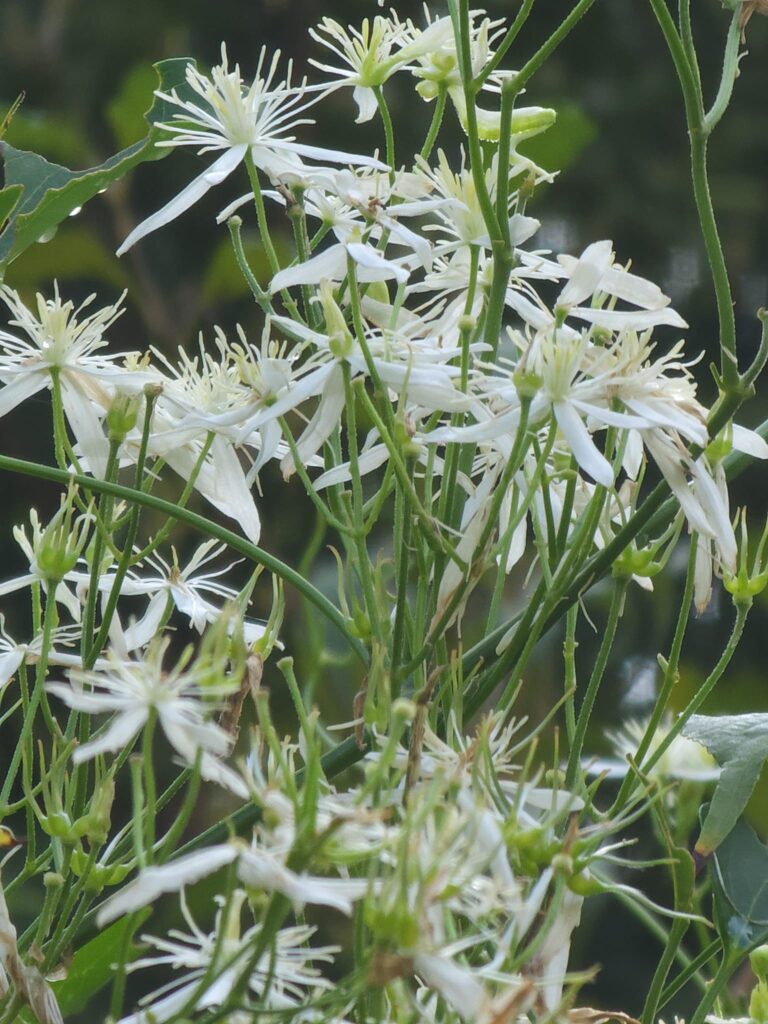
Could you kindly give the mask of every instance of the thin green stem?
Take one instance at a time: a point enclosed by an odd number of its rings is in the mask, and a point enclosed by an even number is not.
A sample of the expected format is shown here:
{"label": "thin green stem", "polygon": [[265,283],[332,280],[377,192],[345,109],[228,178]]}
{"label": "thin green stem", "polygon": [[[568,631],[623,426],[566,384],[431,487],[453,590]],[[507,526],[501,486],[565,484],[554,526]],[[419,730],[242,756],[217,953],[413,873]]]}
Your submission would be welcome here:
{"label": "thin green stem", "polygon": [[382,86],[375,86],[373,89],[384,130],[385,136],[385,145],[386,161],[390,169],[390,180],[392,180],[396,169],[395,135],[391,115],[383,93]]}
{"label": "thin green stem", "polygon": [[64,471],[57,468],[0,455],[0,470],[48,480],[63,485],[73,482],[86,491],[109,493],[114,497],[155,510],[225,544],[250,561],[263,566],[299,591],[337,628],[360,661],[366,665],[368,659],[364,648],[350,632],[346,620],[337,607],[320,591],[284,562],[246,539],[196,513],[153,495],[131,488]]}
{"label": "thin green stem", "polygon": [[422,160],[428,161],[430,157],[442,123],[446,104],[447,92],[445,87],[441,82],[435,103],[435,107],[430,125],[424,143],[420,152],[420,156]]}
{"label": "thin green stem", "polygon": [[[679,678],[679,662],[686,630],[690,617],[695,579],[696,544],[697,539],[695,534],[691,541],[686,578],[675,630],[669,656],[666,663],[663,681],[646,729],[634,757],[637,764],[642,765],[664,716],[673,690]],[[633,772],[628,772],[624,778],[615,802],[615,807],[620,808],[624,806],[638,780]]]}
{"label": "thin green stem", "polygon": [[749,609],[746,605],[738,605],[735,621],[725,648],[713,669],[675,721],[673,725],[645,763],[641,767],[646,774],[656,765],[675,739],[683,730],[690,717],[701,708],[720,679],[731,661],[742,636]]}
{"label": "thin green stem", "polygon": [[618,626],[622,613],[627,586],[627,580],[614,580],[608,611],[608,618],[592,672],[584,697],[568,754],[568,765],[565,771],[565,785],[571,790],[577,781],[585,740],[594,709],[598,691],[603,680]]}
{"label": "thin green stem", "polygon": [[729,104],[738,72],[738,60],[741,35],[741,9],[737,6],[734,10],[728,32],[726,41],[721,79],[716,97],[711,108],[706,114],[703,120],[703,128],[706,135],[710,135],[724,114]]}
{"label": "thin green stem", "polygon": [[475,86],[480,88],[488,78],[500,65],[504,57],[515,40],[531,12],[535,0],[524,0],[513,22],[497,47],[496,52],[479,74],[475,78]]}
{"label": "thin green stem", "polygon": [[703,1024],[710,1011],[729,981],[733,973],[741,962],[741,956],[728,956],[726,952],[713,978],[694,1013],[690,1019],[690,1024]]}
{"label": "thin green stem", "polygon": [[[651,4],[673,60],[682,90],[690,142],[691,167],[695,202],[714,287],[719,323],[721,363],[721,387],[727,393],[738,392],[740,385],[737,359],[734,310],[730,285],[710,193],[707,166],[707,140],[709,131],[698,86],[697,72],[691,67],[685,47],[664,0],[650,0]],[[730,96],[727,86],[722,86],[713,109],[718,120]]]}

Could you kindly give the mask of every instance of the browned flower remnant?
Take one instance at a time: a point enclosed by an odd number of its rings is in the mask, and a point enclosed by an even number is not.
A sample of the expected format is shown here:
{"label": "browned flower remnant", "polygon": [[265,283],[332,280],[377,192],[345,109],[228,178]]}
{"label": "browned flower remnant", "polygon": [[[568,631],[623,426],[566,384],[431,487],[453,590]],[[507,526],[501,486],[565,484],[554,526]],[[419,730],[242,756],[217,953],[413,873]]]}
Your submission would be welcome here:
{"label": "browned flower remnant", "polygon": [[742,6],[739,25],[743,31],[752,16],[755,12],[764,16],[768,15],[768,0],[742,0]]}

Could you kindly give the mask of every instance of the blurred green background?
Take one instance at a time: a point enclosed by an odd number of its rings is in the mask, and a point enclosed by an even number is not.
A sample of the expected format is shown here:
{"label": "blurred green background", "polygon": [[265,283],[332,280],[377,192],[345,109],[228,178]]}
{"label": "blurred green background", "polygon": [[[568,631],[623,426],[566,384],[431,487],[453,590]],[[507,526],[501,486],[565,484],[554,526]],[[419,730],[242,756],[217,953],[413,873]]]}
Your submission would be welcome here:
{"label": "blurred green background", "polygon": [[[525,102],[558,109],[558,125],[523,149],[549,169],[562,169],[554,184],[540,187],[529,210],[544,223],[534,244],[576,254],[593,239],[612,238],[619,258],[661,285],[690,325],[687,354],[703,356],[697,370],[704,400],[712,401],[714,388],[707,367],[718,351],[714,307],[691,194],[682,101],[666,50],[648,4],[638,0],[601,0],[529,85]],[[319,55],[306,31],[324,12],[345,23],[381,13],[374,0],[329,0],[327,6],[305,0],[133,0],[4,0],[0,6],[0,112],[22,91],[25,102],[8,129],[7,141],[75,169],[93,165],[144,134],[143,116],[156,81],[150,64],[165,57],[194,56],[203,67],[218,62],[222,40],[248,78],[263,44],[294,59],[295,73],[320,79],[306,58]],[[56,277],[65,296],[79,301],[95,290],[104,304],[128,287],[127,310],[114,335],[123,348],[190,348],[217,323],[230,333],[239,322],[256,341],[262,324],[230,256],[227,230],[215,224],[214,215],[245,188],[244,173],[211,192],[172,226],[153,235],[119,261],[112,253],[133,225],[179,191],[203,165],[192,153],[179,151],[163,162],[148,164],[89,204],[47,243],[35,246],[10,266],[6,281],[30,298],[35,289],[49,294]],[[711,142],[712,189],[733,282],[741,358],[748,361],[758,342],[757,307],[768,303],[768,20],[754,17],[732,106]],[[600,727],[645,710],[652,699],[657,652],[668,648],[679,604],[686,553],[682,550],[653,596],[633,589],[600,703],[592,749],[600,750]],[[605,918],[592,915],[581,935],[580,963],[602,962],[604,970],[588,999],[636,1011],[656,951],[631,919],[607,930]],[[296,565],[313,519],[297,480],[285,487],[275,467],[262,474],[263,545]],[[768,709],[765,663],[766,603],[754,609],[740,653],[706,711]],[[677,701],[682,706],[716,659],[733,616],[729,603],[718,592],[708,613],[692,622]],[[309,140],[362,153],[383,144],[379,124],[355,125],[351,94],[344,89],[318,108],[322,124],[306,133]],[[49,399],[41,394],[0,424],[3,452],[46,461],[51,458]],[[50,486],[2,479],[4,531],[0,543],[0,579],[25,568],[10,536],[10,524],[25,521],[30,502],[49,513],[59,500]],[[527,672],[521,712],[538,722],[562,692],[561,635],[548,636]],[[716,0],[692,0],[705,85],[713,93],[729,18]],[[431,111],[413,94],[410,77],[388,84],[401,160],[421,144]],[[539,0],[509,59],[519,67],[570,8],[568,0]],[[357,681],[341,670],[326,673],[316,696],[329,714],[348,719]],[[733,508],[748,501],[757,528],[766,514],[768,469],[759,465],[746,473],[733,488]],[[583,629],[578,652],[583,678],[596,651],[607,591],[598,587],[586,601],[597,632]],[[291,595],[284,639],[301,667],[302,615]],[[740,416],[753,425],[768,416],[767,388]],[[247,213],[246,235],[253,264],[263,275],[266,266]],[[438,143],[454,153],[461,138],[450,113]],[[768,790],[762,785],[750,808],[754,819],[768,825],[762,810]],[[486,3],[493,17],[514,15],[517,3]],[[421,3],[398,3],[398,14],[420,18]],[[525,598],[516,579],[511,583],[510,608]],[[289,228],[275,221],[276,234],[288,244]],[[327,577],[332,564],[319,559],[318,574]],[[445,13],[440,3],[427,4],[433,16]],[[6,609],[11,626],[25,618]],[[267,608],[268,587],[257,598]]]}

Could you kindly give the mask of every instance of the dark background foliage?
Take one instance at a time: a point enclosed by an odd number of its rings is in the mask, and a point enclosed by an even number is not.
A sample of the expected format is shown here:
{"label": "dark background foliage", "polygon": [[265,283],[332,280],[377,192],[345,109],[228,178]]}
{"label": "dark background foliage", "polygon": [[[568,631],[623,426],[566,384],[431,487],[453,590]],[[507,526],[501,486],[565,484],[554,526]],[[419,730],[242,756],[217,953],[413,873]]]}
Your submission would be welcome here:
{"label": "dark background foliage", "polygon": [[[558,126],[525,150],[548,168],[563,168],[553,185],[540,188],[529,210],[544,221],[536,243],[576,254],[593,239],[612,238],[619,258],[662,285],[689,323],[688,355],[703,355],[697,371],[704,399],[712,401],[714,389],[707,367],[718,351],[714,305],[691,193],[683,108],[674,73],[649,5],[641,0],[601,0],[528,87],[527,102],[558,109]],[[306,62],[315,51],[306,30],[324,13],[352,24],[382,12],[372,0],[252,0],[133,0],[3,0],[0,10],[0,113],[23,91],[25,102],[8,129],[7,140],[74,169],[95,164],[140,136],[155,80],[150,64],[165,57],[193,55],[203,67],[218,62],[222,39],[247,78],[254,70],[262,44],[294,58],[295,74],[320,77]],[[190,153],[176,153],[168,160],[146,165],[94,201],[44,245],[35,246],[10,267],[6,280],[30,298],[36,289],[50,295],[54,276],[65,295],[79,301],[94,290],[105,304],[128,287],[127,310],[116,333],[118,344],[126,348],[196,346],[198,330],[210,337],[214,323],[230,331],[238,321],[257,340],[261,323],[230,256],[227,231],[214,223],[215,214],[245,187],[241,179],[216,189],[170,228],[153,235],[118,262],[113,251],[135,223],[161,205],[197,173],[200,162]],[[758,342],[757,306],[768,304],[768,89],[768,21],[755,17],[748,27],[748,48],[732,104],[711,145],[712,189],[733,282],[741,357],[747,361]],[[633,590],[599,709],[601,723],[617,723],[652,700],[655,656],[668,647],[678,608],[685,558],[683,552],[653,596]],[[622,926],[627,946],[616,941],[616,927],[593,915],[582,938],[581,963],[604,962],[603,980],[590,998],[634,1011],[656,950],[628,919]],[[296,482],[285,488],[274,469],[262,478],[263,544],[295,565],[312,524],[312,513]],[[706,710],[756,710],[766,707],[764,605],[755,609],[742,649]],[[676,704],[683,705],[715,660],[732,619],[731,604],[718,593],[707,615],[692,623]],[[30,502],[49,513],[58,499],[48,485],[0,479],[4,535],[0,541],[0,578],[24,568],[9,538],[11,524],[25,521]],[[379,123],[357,126],[350,92],[341,91],[323,105],[314,138],[326,145],[361,151],[382,145]],[[11,455],[50,460],[49,400],[43,394],[0,423],[3,450]],[[537,722],[562,692],[561,636],[549,636],[528,671],[522,709]],[[705,86],[715,88],[728,17],[716,0],[694,0],[693,7]],[[388,84],[402,160],[421,144],[429,115],[406,79]],[[571,6],[566,0],[539,0],[509,59],[520,67]],[[748,500],[757,530],[766,512],[766,469],[758,465],[733,487],[733,508]],[[341,671],[325,675],[317,698],[337,716],[347,719],[356,683]],[[599,587],[587,600],[598,633],[584,629],[579,648],[580,673],[587,675],[598,640],[606,596]],[[284,639],[300,664],[303,623],[300,610],[291,597]],[[755,424],[767,416],[765,392],[743,411],[742,422]],[[258,272],[267,272],[252,224],[245,218],[249,251]],[[460,137],[450,115],[439,143],[454,152]],[[518,4],[488,1],[489,15],[510,17]],[[420,18],[421,3],[400,2],[397,13]],[[289,246],[287,227],[275,221],[277,240]],[[759,819],[764,789],[752,803],[752,815]],[[601,748],[600,729],[594,730],[593,749]],[[511,606],[526,598],[521,590],[510,598]],[[444,13],[441,4],[429,3],[432,14]]]}

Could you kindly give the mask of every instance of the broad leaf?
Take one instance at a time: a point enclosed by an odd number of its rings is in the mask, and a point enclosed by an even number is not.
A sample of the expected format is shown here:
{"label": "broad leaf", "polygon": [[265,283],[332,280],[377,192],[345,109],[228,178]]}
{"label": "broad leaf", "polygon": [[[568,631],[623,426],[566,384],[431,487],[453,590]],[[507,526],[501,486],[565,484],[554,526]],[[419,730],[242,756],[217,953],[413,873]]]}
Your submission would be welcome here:
{"label": "broad leaf", "polygon": [[720,846],[733,829],[744,810],[759,776],[763,763],[768,757],[768,714],[755,713],[735,716],[692,716],[683,729],[683,734],[705,746],[717,761],[722,770],[696,846],[696,853],[706,857]]}
{"label": "broad leaf", "polygon": [[[97,167],[77,172],[48,161],[35,153],[18,150],[6,143],[0,144],[4,163],[6,192],[21,185],[23,191],[10,220],[0,235],[0,268],[4,267],[35,242],[50,237],[58,225],[85,203],[141,162],[158,159],[168,154],[168,149],[154,145],[165,134],[156,125],[169,120],[176,108],[164,100],[156,97],[145,117],[149,130],[144,138],[119,152]],[[184,57],[160,62],[155,65],[159,80],[159,88],[165,93],[175,90],[182,98],[187,91],[185,73],[189,60]]]}

